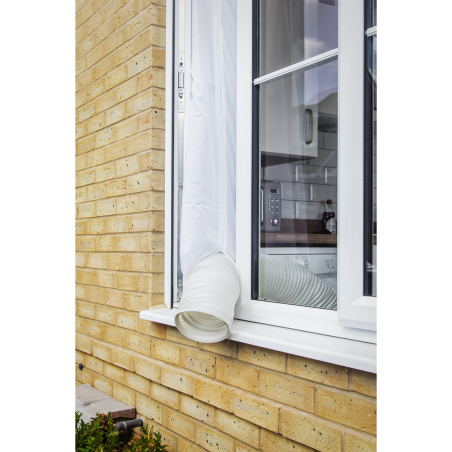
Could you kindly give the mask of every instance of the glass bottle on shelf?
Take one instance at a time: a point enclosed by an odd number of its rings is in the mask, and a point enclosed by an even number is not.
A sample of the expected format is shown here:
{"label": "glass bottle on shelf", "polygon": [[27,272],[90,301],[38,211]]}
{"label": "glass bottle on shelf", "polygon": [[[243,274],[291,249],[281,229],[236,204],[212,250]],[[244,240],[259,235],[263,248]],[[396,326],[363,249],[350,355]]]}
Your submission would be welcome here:
{"label": "glass bottle on shelf", "polygon": [[335,212],[333,207],[333,203],[331,199],[328,199],[325,204],[325,212],[323,213],[322,224],[322,233],[329,234],[337,234],[336,225],[336,217]]}

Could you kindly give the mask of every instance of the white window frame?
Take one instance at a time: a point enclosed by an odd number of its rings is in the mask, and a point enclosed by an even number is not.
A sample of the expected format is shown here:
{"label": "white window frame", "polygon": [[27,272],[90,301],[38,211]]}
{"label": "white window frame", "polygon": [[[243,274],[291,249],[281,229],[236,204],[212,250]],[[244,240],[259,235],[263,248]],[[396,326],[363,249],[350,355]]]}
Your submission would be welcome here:
{"label": "white window frame", "polygon": [[[338,237],[338,312],[251,300],[251,212],[252,188],[251,184],[252,152],[252,0],[238,0],[237,109],[237,194],[237,255],[237,267],[241,282],[241,292],[236,308],[230,339],[259,346],[368,371],[376,372],[376,297],[363,297],[363,150],[364,0],[339,0],[339,7],[339,170],[338,198],[340,229]],[[173,209],[178,189],[177,168],[178,150],[173,144],[174,123],[173,116],[176,110],[177,70],[172,49],[177,30],[173,30],[173,17],[179,1],[189,4],[191,0],[176,0],[167,4],[166,107],[165,214],[165,309],[141,311],[140,318],[175,326],[174,319],[177,309],[177,293],[175,280],[177,275],[176,248],[178,241]],[[184,85],[188,85],[187,72]],[[341,102],[341,98],[347,98],[348,102]]]}

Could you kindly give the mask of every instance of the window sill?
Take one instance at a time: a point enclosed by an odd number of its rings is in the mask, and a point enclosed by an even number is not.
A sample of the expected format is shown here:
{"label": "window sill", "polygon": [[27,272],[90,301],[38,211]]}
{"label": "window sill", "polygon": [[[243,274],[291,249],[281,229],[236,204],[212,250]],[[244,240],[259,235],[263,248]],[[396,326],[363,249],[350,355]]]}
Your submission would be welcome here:
{"label": "window sill", "polygon": [[[231,334],[228,339],[265,348],[343,366],[365,371],[376,373],[376,344],[369,343],[301,331],[280,327],[234,319],[232,326]],[[151,321],[168,325],[175,326],[175,316],[178,310],[165,308],[166,309],[149,310],[140,312],[140,318]]]}

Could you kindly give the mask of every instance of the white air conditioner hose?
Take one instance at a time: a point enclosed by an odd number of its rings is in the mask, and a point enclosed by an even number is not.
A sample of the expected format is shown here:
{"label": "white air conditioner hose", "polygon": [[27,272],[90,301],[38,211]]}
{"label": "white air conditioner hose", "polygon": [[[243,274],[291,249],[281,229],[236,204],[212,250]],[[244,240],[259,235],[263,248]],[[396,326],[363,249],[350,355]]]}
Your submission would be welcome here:
{"label": "white air conditioner hose", "polygon": [[[222,253],[214,253],[200,260],[193,268],[184,282],[184,291],[175,321],[176,326],[181,333],[191,339],[199,342],[210,343],[219,342],[229,337],[234,317],[234,309],[240,293],[240,282],[236,267],[232,260]],[[336,309],[337,301],[335,293],[328,285],[307,268],[300,264],[277,256],[260,254],[260,298],[275,302],[294,305],[327,309]]]}
{"label": "white air conditioner hose", "polygon": [[200,342],[211,343],[222,341],[229,336],[234,316],[234,308],[240,292],[240,282],[236,267],[232,260],[222,253],[214,253],[200,260],[193,268],[184,282],[184,288],[179,310],[175,318],[176,326],[180,332],[190,339]]}

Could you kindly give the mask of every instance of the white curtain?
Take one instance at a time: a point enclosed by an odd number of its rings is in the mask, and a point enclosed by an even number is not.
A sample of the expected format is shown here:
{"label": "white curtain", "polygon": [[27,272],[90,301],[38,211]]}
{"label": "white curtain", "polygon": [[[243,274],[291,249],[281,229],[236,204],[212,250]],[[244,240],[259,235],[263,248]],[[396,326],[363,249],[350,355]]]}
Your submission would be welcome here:
{"label": "white curtain", "polygon": [[182,272],[185,279],[196,264],[205,257],[215,253],[222,253],[228,256],[235,262],[235,229],[236,215],[235,211],[236,137],[236,106],[237,0],[192,0],[191,84],[190,89],[190,106],[187,114],[184,165],[184,185],[182,201],[180,251]]}

